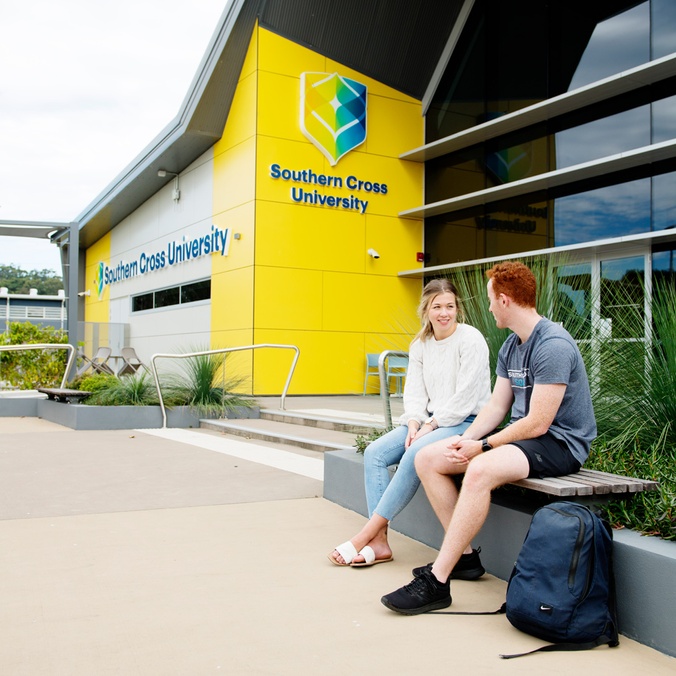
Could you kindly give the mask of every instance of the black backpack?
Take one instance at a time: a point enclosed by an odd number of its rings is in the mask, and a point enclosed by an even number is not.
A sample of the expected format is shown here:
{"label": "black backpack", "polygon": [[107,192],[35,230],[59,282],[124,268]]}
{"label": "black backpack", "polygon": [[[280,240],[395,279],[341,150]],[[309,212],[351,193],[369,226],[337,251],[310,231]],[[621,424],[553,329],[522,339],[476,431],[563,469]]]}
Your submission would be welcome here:
{"label": "black backpack", "polygon": [[542,651],[585,650],[607,643],[611,648],[619,645],[616,614],[615,591],[612,561],[612,531],[608,524],[586,507],[572,502],[556,502],[540,508],[533,515],[530,526],[508,583],[506,601],[500,609],[491,613],[442,611],[438,614],[492,614],[505,613],[511,624],[523,632],[553,643],[529,652],[499,656],[508,659]]}
{"label": "black backpack", "polygon": [[[531,652],[555,650],[583,650],[606,644],[613,648],[619,644],[617,627],[614,580],[612,561],[612,531],[607,523],[586,507],[573,502],[556,502],[540,508],[534,514],[527,534],[508,583],[505,607],[507,618],[513,626],[527,633],[555,644]],[[519,655],[502,655],[507,659]]]}

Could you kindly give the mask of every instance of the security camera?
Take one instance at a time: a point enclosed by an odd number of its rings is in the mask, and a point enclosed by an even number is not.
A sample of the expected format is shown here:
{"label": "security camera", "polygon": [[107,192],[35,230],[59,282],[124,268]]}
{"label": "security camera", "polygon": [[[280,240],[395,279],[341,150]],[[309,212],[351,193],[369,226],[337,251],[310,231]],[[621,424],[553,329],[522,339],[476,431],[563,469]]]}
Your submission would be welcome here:
{"label": "security camera", "polygon": [[79,292],[78,295],[80,297],[90,297],[91,295],[91,291],[89,290],[85,290],[87,291]]}
{"label": "security camera", "polygon": [[375,259],[379,259],[380,258],[380,254],[375,250],[376,249],[370,248],[367,252],[369,256],[370,256]]}

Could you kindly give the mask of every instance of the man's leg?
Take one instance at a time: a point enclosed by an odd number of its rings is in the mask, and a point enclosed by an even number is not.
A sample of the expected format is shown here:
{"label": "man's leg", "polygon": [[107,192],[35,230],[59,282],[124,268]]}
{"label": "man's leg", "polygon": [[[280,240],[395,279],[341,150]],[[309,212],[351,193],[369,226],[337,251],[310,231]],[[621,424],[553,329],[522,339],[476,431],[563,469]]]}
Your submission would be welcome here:
{"label": "man's leg", "polygon": [[465,477],[438,556],[431,570],[424,570],[410,584],[382,597],[381,601],[390,609],[405,614],[419,614],[451,605],[450,584],[450,573],[462,554],[482,527],[488,513],[491,491],[501,485],[527,477],[529,473],[529,463],[524,453],[516,446],[506,445],[474,458],[466,467]]}
{"label": "man's leg", "polygon": [[486,520],[490,506],[491,492],[499,486],[528,477],[530,464],[522,450],[515,446],[505,445],[475,458],[468,464],[461,490],[454,509],[438,556],[434,563],[432,570],[436,578],[444,583],[462,554],[480,530]]}
{"label": "man's leg", "polygon": [[419,451],[415,459],[415,468],[419,478],[422,483],[429,501],[445,532],[450,522],[458,497],[458,490],[453,477],[466,471],[468,465],[451,464],[444,455],[448,450],[448,443],[446,439],[430,444]]}

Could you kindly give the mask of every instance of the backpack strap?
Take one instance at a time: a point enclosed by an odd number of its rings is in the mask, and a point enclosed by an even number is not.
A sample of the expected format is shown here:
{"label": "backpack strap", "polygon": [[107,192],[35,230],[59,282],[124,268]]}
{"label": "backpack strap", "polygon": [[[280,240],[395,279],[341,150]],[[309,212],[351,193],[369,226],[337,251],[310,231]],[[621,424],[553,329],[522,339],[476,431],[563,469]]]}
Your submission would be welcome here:
{"label": "backpack strap", "polygon": [[489,615],[506,614],[506,603],[502,603],[504,604],[498,609],[494,611],[432,611],[427,614],[431,614],[466,615]]}
{"label": "backpack strap", "polygon": [[594,641],[585,643],[569,643],[549,644],[533,650],[516,654],[500,654],[499,657],[503,659],[510,659],[532,654],[538,652],[569,651],[579,651],[592,649],[601,645],[607,644],[611,647],[615,647],[620,644],[611,636],[603,635]]}

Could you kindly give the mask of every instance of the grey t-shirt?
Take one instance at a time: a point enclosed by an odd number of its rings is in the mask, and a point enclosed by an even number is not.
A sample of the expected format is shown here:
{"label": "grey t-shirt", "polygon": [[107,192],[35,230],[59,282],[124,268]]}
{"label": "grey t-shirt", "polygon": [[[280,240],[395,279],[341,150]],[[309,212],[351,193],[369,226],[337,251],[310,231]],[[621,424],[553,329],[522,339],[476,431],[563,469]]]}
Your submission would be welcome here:
{"label": "grey t-shirt", "polygon": [[583,359],[574,340],[564,328],[543,317],[537,324],[528,340],[522,344],[516,334],[510,335],[500,349],[496,371],[498,376],[509,379],[514,397],[511,415],[511,423],[528,415],[533,386],[537,384],[563,384],[567,386],[562,403],[550,427],[551,434],[564,442],[577,460],[583,464],[588,455],[591,442],[596,436],[597,431],[588,379]]}

